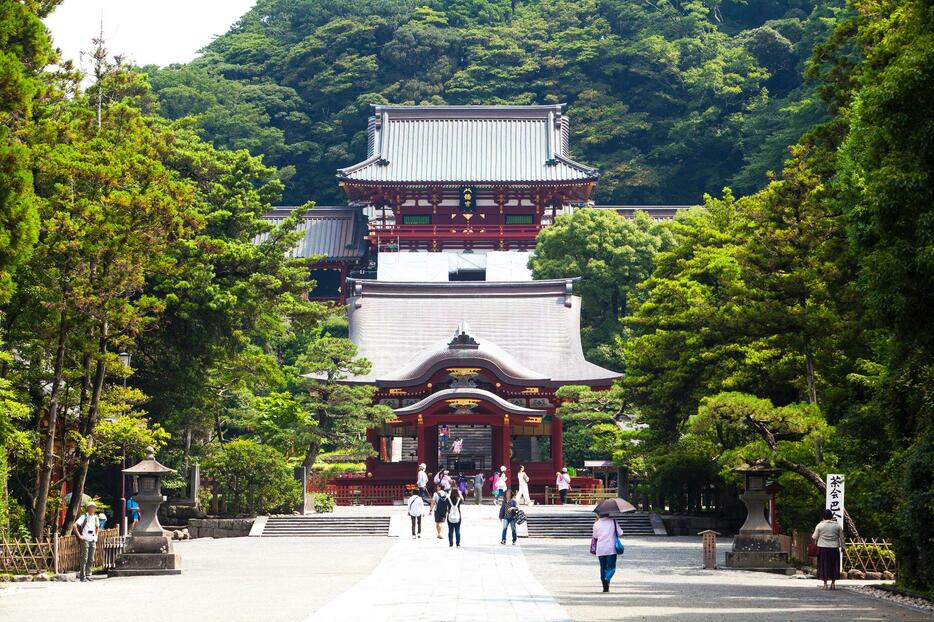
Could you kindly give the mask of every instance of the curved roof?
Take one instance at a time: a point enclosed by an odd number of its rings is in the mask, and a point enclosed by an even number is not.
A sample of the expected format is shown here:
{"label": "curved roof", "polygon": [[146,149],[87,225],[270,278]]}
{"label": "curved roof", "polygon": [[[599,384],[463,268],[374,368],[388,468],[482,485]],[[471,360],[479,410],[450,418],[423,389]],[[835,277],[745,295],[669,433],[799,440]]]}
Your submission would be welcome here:
{"label": "curved roof", "polygon": [[451,347],[451,339],[445,339],[424,350],[413,358],[410,364],[380,379],[387,384],[395,383],[406,384],[424,381],[440,368],[454,366],[477,366],[492,369],[497,376],[504,380],[519,383],[531,381],[548,381],[549,377],[526,367],[513,356],[492,342],[481,340],[476,341],[478,347],[470,349]]}
{"label": "curved roof", "polygon": [[[354,296],[349,307],[349,336],[358,347],[358,353],[372,363],[371,373],[347,379],[351,382],[384,383],[407,379],[449,356],[451,361],[462,362],[472,357],[497,365],[504,372],[534,384],[584,384],[607,385],[620,374],[585,361],[580,340],[580,298],[572,294],[573,279],[553,280],[512,282],[467,282],[409,283],[362,280],[353,281]],[[443,349],[439,344],[449,341],[463,322],[469,323],[469,334],[478,344],[477,349]]]}
{"label": "curved roof", "polygon": [[527,408],[513,404],[499,396],[486,390],[473,388],[455,388],[438,391],[409,406],[393,410],[397,416],[420,413],[429,407],[441,401],[452,399],[467,399],[471,398],[483,400],[492,403],[498,408],[511,414],[526,416],[543,416],[548,413],[544,410]]}
{"label": "curved roof", "polygon": [[568,122],[562,104],[533,106],[375,106],[369,125],[369,146],[367,160],[337,171],[340,179],[370,183],[468,183],[525,182],[538,183],[585,182],[597,179],[599,173],[594,169],[575,162],[568,157]]}

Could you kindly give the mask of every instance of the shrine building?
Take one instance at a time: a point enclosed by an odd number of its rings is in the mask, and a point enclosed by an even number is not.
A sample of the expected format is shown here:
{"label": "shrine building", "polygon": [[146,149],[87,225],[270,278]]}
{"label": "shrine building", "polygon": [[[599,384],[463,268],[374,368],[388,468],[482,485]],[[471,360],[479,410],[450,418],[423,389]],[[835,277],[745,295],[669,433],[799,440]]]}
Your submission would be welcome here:
{"label": "shrine building", "polygon": [[432,472],[444,467],[469,476],[506,466],[511,478],[520,464],[526,467],[534,494],[554,483],[554,473],[562,467],[562,431],[555,394],[559,387],[571,384],[607,388],[620,374],[585,361],[580,340],[581,299],[573,293],[574,279],[534,281],[527,266],[538,232],[561,214],[589,201],[598,172],[568,158],[569,121],[563,106],[374,106],[369,126],[367,159],[337,172],[350,206],[367,216],[372,278],[351,277],[346,280],[350,337],[372,366],[370,373],[341,380],[377,386],[377,401],[394,409],[394,418],[366,434],[376,454],[367,461],[366,485],[394,490],[414,482],[417,465],[424,461]]}

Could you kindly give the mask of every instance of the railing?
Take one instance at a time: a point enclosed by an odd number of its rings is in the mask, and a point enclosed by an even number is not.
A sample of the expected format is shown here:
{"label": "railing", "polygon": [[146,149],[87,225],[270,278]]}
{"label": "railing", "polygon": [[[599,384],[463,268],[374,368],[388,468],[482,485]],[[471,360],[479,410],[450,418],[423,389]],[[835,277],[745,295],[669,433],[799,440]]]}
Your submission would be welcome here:
{"label": "railing", "polygon": [[391,505],[405,500],[405,484],[366,484],[338,486],[330,483],[325,488],[325,492],[334,498],[336,505],[346,506],[351,505]]}
{"label": "railing", "polygon": [[417,238],[422,239],[438,239],[453,238],[462,239],[466,237],[480,239],[497,239],[501,238],[534,240],[542,228],[538,225],[488,224],[480,221],[467,224],[431,224],[425,225],[403,224],[390,224],[370,223],[370,239],[377,241],[389,241],[394,238],[407,239]]}
{"label": "railing", "polygon": [[[78,571],[80,563],[80,541],[75,535],[61,536],[54,534],[51,540],[39,542],[27,541],[0,541],[0,571],[18,574],[33,574],[49,572],[59,573]],[[98,539],[93,566],[107,569],[115,567],[117,558],[124,549],[126,538],[119,536],[119,529],[102,529],[98,535]]]}
{"label": "railing", "polygon": [[[615,489],[610,490],[602,489],[593,489],[591,490],[572,490],[567,493],[567,499],[568,503],[584,504],[598,503],[603,500],[616,498],[618,495]],[[555,488],[545,486],[545,504],[556,504],[560,502],[560,492]]]}

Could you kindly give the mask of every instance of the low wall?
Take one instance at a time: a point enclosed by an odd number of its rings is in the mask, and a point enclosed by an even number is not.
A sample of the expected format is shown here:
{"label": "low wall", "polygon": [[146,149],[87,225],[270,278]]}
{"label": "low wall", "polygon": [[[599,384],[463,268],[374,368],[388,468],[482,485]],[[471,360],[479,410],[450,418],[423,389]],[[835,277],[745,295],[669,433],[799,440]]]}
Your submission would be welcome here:
{"label": "low wall", "polygon": [[203,519],[190,519],[188,522],[188,531],[192,539],[197,538],[212,538],[245,537],[249,535],[254,519],[255,518],[234,518],[230,519],[216,518],[207,518]]}
{"label": "low wall", "polygon": [[702,531],[709,530],[717,531],[723,536],[731,536],[737,533],[739,528],[742,524],[742,519],[721,517],[716,515],[660,515],[668,534],[672,536],[695,536]]}

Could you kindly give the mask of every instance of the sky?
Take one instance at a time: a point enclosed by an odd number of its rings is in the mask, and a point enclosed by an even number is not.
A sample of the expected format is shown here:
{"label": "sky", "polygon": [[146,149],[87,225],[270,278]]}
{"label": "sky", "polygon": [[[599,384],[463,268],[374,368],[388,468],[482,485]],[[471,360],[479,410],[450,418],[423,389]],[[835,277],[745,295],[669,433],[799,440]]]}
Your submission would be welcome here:
{"label": "sky", "polygon": [[121,54],[130,62],[140,65],[155,64],[160,66],[191,61],[197,54],[197,50],[210,43],[215,36],[224,34],[257,0],[66,0],[44,21],[52,33],[54,45],[62,51],[63,59],[72,59],[85,70],[89,68],[89,62],[80,63],[80,53],[92,49],[91,39],[97,35],[103,15],[103,30],[107,48],[112,55]]}

